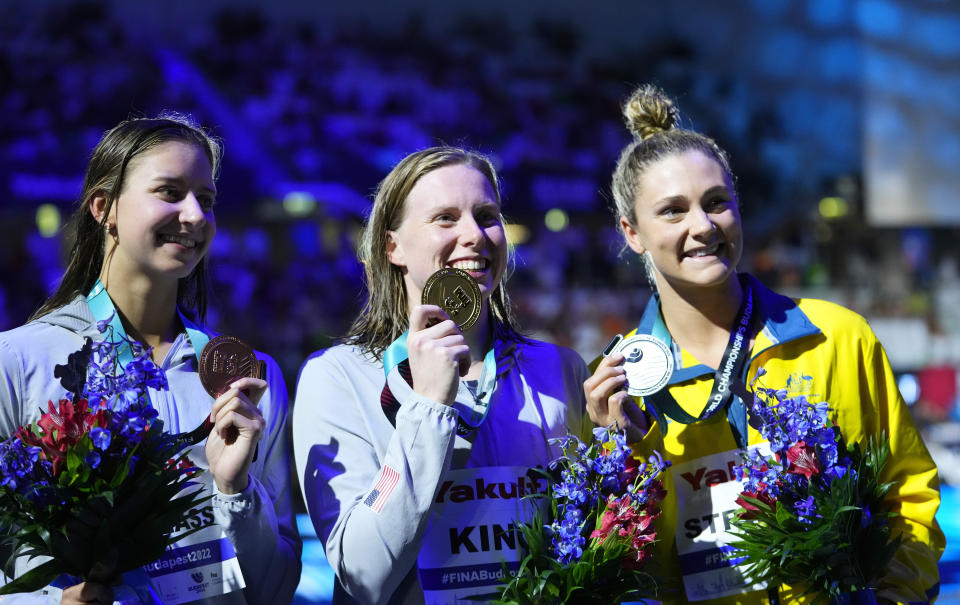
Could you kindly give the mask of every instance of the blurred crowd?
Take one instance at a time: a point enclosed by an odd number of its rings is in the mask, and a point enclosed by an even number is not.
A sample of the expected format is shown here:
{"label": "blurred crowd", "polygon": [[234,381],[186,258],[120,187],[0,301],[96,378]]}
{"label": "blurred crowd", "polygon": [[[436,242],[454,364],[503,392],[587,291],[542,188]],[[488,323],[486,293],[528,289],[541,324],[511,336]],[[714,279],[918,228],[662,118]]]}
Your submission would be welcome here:
{"label": "blurred crowd", "polygon": [[[396,161],[413,150],[442,142],[477,148],[492,155],[500,173],[516,258],[509,289],[526,331],[572,347],[590,360],[614,334],[631,329],[651,293],[637,258],[622,252],[622,241],[607,209],[610,172],[627,138],[617,107],[636,81],[654,81],[680,97],[681,111],[730,152],[744,209],[748,250],[742,266],[784,293],[832,298],[895,330],[902,325],[918,327],[928,339],[885,342],[901,372],[916,372],[922,387],[925,369],[949,368],[940,388],[925,387],[931,405],[918,395],[922,419],[940,431],[957,417],[956,368],[960,360],[960,279],[954,229],[870,229],[864,225],[860,176],[816,166],[798,171],[790,145],[798,145],[780,114],[743,101],[751,95],[748,81],[698,68],[696,40],[642,41],[607,60],[581,55],[576,31],[558,21],[537,20],[525,31],[510,31],[498,18],[468,15],[439,33],[413,16],[400,29],[383,30],[366,23],[276,21],[255,8],[219,10],[204,26],[185,28],[175,41],[126,26],[101,2],[62,3],[25,18],[13,3],[0,4],[0,146],[0,330],[20,324],[39,305],[62,271],[63,236],[38,229],[36,211],[50,203],[65,217],[72,207],[89,153],[105,128],[130,115],[154,115],[167,109],[191,114],[225,140],[226,153],[217,208],[218,233],[212,253],[213,281],[212,326],[243,337],[278,360],[292,389],[301,360],[343,333],[362,302],[362,268],[354,255],[356,238],[375,185]],[[840,166],[856,166],[860,147],[848,141],[831,148]],[[821,197],[842,197],[847,212],[826,216],[817,205]],[[946,432],[943,442],[960,444],[960,434]]]}

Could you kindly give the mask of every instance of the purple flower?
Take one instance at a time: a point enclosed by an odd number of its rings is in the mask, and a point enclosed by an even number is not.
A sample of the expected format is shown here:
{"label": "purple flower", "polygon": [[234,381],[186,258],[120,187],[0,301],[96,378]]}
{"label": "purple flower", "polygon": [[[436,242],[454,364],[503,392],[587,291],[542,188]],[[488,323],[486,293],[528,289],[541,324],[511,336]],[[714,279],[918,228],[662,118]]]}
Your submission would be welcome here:
{"label": "purple flower", "polygon": [[110,325],[115,315],[115,312],[108,317],[104,319],[97,322],[97,329],[101,334],[106,333],[109,329],[112,333],[112,329]]}
{"label": "purple flower", "polygon": [[100,453],[95,451],[90,451],[85,458],[85,462],[90,468],[95,469],[99,466],[101,461],[101,457]]}
{"label": "purple flower", "polygon": [[49,475],[41,464],[38,473],[37,464],[40,458],[41,448],[36,446],[28,446],[15,436],[0,443],[0,485],[21,493],[36,479],[44,483]]}
{"label": "purple flower", "polygon": [[794,502],[794,509],[798,516],[798,520],[803,523],[812,524],[812,517],[816,516],[819,517],[819,515],[815,515],[815,503],[814,498],[812,495]]}
{"label": "purple flower", "polygon": [[111,440],[111,432],[102,428],[96,427],[90,430],[90,436],[94,446],[99,450],[104,451],[109,447]]}
{"label": "purple flower", "polygon": [[553,553],[558,562],[564,565],[580,559],[586,546],[588,534],[595,529],[595,523],[611,496],[622,497],[628,493],[627,499],[646,509],[648,500],[651,504],[647,512],[651,521],[659,512],[654,505],[666,495],[659,481],[654,481],[656,475],[670,464],[655,453],[646,464],[640,465],[630,458],[631,452],[623,432],[608,427],[594,429],[592,442],[584,443],[572,436],[560,440],[564,454],[549,464],[551,469],[560,469],[559,478],[552,486],[553,505],[555,514],[554,522],[546,527],[550,534]]}

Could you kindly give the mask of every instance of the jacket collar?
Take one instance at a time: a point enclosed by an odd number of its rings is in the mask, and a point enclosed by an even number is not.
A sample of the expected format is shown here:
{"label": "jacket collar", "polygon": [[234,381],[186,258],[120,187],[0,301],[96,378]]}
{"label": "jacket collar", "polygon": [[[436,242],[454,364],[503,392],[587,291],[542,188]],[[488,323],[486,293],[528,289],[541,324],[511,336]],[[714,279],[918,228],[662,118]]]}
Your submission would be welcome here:
{"label": "jacket collar", "polygon": [[[793,299],[773,292],[751,275],[744,274],[753,290],[755,303],[761,316],[762,329],[756,336],[755,352],[750,361],[771,347],[812,335],[820,333],[820,329],[810,320]],[[660,310],[659,296],[655,292],[648,302],[638,327],[634,333],[649,334],[661,339],[678,355],[669,333],[666,329]],[[700,375],[715,371],[704,365],[700,365],[687,368],[678,368],[670,380],[671,384],[685,381]]]}

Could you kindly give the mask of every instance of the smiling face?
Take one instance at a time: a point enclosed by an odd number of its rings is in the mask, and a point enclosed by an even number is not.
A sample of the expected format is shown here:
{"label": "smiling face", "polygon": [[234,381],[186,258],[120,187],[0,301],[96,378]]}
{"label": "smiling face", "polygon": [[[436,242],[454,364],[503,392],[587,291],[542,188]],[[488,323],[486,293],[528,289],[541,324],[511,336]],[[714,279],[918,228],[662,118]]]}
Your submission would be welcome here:
{"label": "smiling face", "polygon": [[507,264],[507,244],[496,194],[491,183],[480,171],[466,164],[456,164],[441,167],[422,176],[411,189],[404,206],[403,217],[398,228],[388,232],[387,256],[390,263],[401,268],[407,293],[408,307],[419,304],[422,290],[428,278],[440,268],[451,267],[465,270],[477,281],[485,305],[500,282]]}
{"label": "smiling face", "polygon": [[716,160],[697,150],[689,150],[681,153],[669,155],[651,164],[644,172],[638,185],[635,206],[636,226],[622,216],[620,222],[628,245],[639,254],[647,254],[661,289],[665,285],[674,289],[713,286],[725,283],[734,273],[742,252],[742,235],[739,209],[731,181]]}
{"label": "smiling face", "polygon": [[[216,230],[213,209],[216,192],[210,163],[202,149],[194,144],[176,140],[163,143],[133,158],[127,166],[122,191],[110,210],[109,222],[116,226],[113,235],[108,235],[105,253],[105,269],[116,282],[145,276],[154,279],[173,281],[189,275],[207,252]],[[106,204],[103,196],[95,196],[90,203],[91,211],[99,221]]]}

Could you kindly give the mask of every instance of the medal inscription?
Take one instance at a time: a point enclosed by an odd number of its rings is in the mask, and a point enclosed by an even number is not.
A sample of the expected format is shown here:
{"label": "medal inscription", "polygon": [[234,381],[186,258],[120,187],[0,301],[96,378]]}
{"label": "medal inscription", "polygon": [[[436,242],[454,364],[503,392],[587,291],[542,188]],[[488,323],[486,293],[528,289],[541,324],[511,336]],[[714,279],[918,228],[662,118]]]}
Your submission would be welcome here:
{"label": "medal inscription", "polygon": [[201,382],[207,392],[213,397],[217,397],[228,389],[230,384],[242,377],[263,378],[264,370],[263,364],[258,360],[254,351],[249,345],[237,338],[225,335],[219,335],[209,341],[200,354],[198,371]]}
{"label": "medal inscription", "polygon": [[636,334],[618,341],[612,352],[620,352],[624,357],[624,366],[627,382],[626,389],[629,394],[636,396],[646,396],[661,390],[667,383],[673,372],[674,363],[672,354],[665,344],[655,337],[644,334]]}
{"label": "medal inscription", "polygon": [[479,287],[474,279],[465,271],[454,268],[445,268],[439,270],[430,276],[424,286],[421,298],[421,303],[439,306],[445,311],[461,330],[466,331],[476,324],[480,314],[482,303]]}

